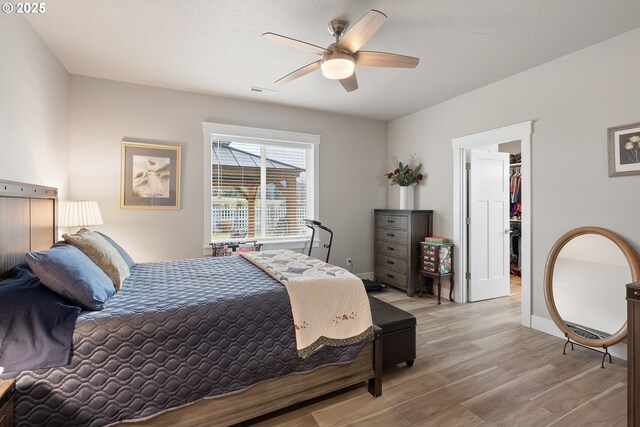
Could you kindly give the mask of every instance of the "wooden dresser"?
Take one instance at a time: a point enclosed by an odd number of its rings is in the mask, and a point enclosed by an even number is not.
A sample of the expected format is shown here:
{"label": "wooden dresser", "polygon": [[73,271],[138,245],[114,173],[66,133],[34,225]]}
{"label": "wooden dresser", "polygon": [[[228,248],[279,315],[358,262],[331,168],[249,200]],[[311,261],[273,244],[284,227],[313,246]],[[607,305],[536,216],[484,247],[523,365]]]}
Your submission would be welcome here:
{"label": "wooden dresser", "polygon": [[433,210],[402,210],[376,209],[374,213],[375,217],[375,251],[374,272],[376,280],[383,283],[406,291],[408,296],[413,297],[418,278],[418,263],[420,255],[419,243],[427,236],[432,236],[433,216]]}
{"label": "wooden dresser", "polygon": [[628,380],[627,387],[628,395],[627,414],[629,427],[640,426],[640,282],[636,282],[631,284],[627,285],[627,313],[628,317],[627,324],[628,331],[627,342],[627,366]]}

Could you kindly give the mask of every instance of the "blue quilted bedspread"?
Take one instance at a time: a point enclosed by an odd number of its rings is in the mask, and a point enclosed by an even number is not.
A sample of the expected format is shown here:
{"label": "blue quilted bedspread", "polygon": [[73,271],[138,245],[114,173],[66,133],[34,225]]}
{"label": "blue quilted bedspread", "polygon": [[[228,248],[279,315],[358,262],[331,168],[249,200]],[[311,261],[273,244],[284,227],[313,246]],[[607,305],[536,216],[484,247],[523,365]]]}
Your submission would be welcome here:
{"label": "blue quilted bedspread", "polygon": [[99,426],[122,420],[141,418],[209,396],[219,395],[243,389],[258,382],[296,372],[307,371],[324,364],[349,362],[355,358],[363,343],[345,347],[327,347],[305,360],[297,356],[291,308],[285,287],[241,256],[219,258],[206,258],[135,265],[121,292],[111,298],[103,311],[80,313],[74,330],[72,355],[69,366],[24,372],[18,376],[15,414],[17,426]]}

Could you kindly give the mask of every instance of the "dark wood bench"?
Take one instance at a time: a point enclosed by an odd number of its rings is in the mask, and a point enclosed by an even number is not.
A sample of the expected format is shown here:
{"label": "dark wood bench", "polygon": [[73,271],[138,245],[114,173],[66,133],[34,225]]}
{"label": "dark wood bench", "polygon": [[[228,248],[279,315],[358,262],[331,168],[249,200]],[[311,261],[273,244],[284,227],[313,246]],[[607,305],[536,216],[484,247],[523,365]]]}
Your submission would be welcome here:
{"label": "dark wood bench", "polygon": [[369,295],[369,300],[374,324],[382,329],[382,359],[383,367],[388,367],[396,365],[400,363],[406,363],[408,367],[412,366],[416,356],[416,319],[413,315],[394,306]]}

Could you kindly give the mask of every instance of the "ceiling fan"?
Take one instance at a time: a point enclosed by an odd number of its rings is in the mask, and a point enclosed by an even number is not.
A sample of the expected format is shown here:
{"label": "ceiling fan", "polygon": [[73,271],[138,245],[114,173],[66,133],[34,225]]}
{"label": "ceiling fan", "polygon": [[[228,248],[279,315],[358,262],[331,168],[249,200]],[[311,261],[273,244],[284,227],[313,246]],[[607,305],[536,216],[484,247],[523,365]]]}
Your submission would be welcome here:
{"label": "ceiling fan", "polygon": [[350,92],[359,89],[355,73],[355,65],[379,67],[414,68],[418,65],[419,59],[414,57],[384,52],[364,51],[359,50],[378,30],[387,19],[385,14],[377,10],[372,9],[347,31],[348,22],[341,20],[332,20],[328,25],[329,32],[335,37],[335,41],[326,48],[270,32],[264,33],[263,37],[285,45],[322,56],[322,59],[315,61],[292,72],[277,80],[275,84],[283,84],[303,76],[319,68],[324,76],[330,79],[339,80],[346,91]]}

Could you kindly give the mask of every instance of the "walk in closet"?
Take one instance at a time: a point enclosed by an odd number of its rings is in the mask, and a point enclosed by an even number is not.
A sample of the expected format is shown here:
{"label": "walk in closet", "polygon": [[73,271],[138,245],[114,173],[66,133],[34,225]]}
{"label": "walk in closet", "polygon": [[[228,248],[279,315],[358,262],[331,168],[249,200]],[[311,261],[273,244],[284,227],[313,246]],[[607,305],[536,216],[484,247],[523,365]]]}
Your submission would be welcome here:
{"label": "walk in closet", "polygon": [[521,276],[521,214],[522,210],[521,199],[521,153],[510,154],[510,221],[511,241],[510,272],[512,276]]}

